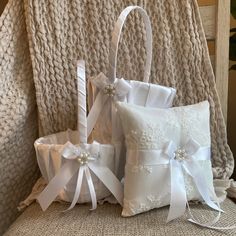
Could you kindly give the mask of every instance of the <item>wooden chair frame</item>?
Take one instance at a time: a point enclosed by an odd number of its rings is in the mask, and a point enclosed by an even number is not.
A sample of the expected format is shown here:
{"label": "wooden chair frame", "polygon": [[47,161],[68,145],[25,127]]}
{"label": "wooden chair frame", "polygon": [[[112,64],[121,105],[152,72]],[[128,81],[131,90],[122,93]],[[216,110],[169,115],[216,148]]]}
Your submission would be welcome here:
{"label": "wooden chair frame", "polygon": [[230,0],[197,0],[200,8],[200,12],[202,19],[203,25],[208,43],[209,51],[211,58],[213,67],[215,72],[216,82],[216,86],[219,96],[225,121],[227,120],[228,91],[229,62],[229,46],[230,24]]}

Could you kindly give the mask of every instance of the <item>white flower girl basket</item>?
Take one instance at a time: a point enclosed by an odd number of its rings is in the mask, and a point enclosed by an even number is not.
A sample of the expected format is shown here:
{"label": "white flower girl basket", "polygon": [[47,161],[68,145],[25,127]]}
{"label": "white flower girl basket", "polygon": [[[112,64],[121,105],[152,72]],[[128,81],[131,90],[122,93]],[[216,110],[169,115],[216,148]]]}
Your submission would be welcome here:
{"label": "white flower girl basket", "polygon": [[69,130],[40,138],[34,142],[37,155],[37,161],[43,177],[47,182],[48,184],[41,194],[37,198],[43,210],[46,210],[51,203],[57,198],[67,202],[71,202],[69,209],[73,208],[76,203],[92,202],[92,209],[95,209],[97,205],[97,201],[106,198],[112,193],[120,204],[122,204],[123,198],[123,187],[113,173],[115,169],[115,156],[113,144],[100,144],[96,142],[89,144],[87,142],[87,129],[93,127],[87,127],[86,106],[86,91],[85,68],[84,61],[79,61],[77,69],[78,91],[78,131],[73,131]]}
{"label": "white flower girl basket", "polygon": [[[138,6],[129,6],[122,11],[115,25],[112,35],[112,40],[109,55],[109,68],[107,77],[101,72],[97,77],[90,78],[88,86],[89,98],[89,104],[90,112],[88,118],[88,124],[91,124],[90,127],[95,127],[93,133],[93,137],[101,143],[112,143],[115,145],[116,155],[116,163],[115,172],[121,180],[124,173],[125,153],[125,149],[123,141],[124,139],[121,127],[120,120],[117,116],[114,101],[127,101],[125,102],[148,107],[166,108],[171,107],[176,91],[175,89],[162,86],[155,84],[148,83],[151,71],[152,51],[152,32],[151,23],[147,13],[144,9]],[[118,46],[123,26],[129,14],[136,9],[141,15],[143,17],[146,30],[146,47],[147,57],[144,72],[143,82],[140,81],[119,79],[116,76]],[[89,128],[88,133],[89,134],[93,131]],[[94,125],[97,120],[97,126]]]}

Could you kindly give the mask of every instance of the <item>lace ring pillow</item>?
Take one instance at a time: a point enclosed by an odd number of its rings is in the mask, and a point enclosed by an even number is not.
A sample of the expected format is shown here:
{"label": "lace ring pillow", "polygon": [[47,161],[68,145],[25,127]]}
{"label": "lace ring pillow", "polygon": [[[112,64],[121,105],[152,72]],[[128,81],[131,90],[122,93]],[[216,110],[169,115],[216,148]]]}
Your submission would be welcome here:
{"label": "lace ring pillow", "polygon": [[[90,78],[88,86],[90,112],[88,118],[88,122],[91,127],[95,127],[93,133],[91,129],[87,132],[92,132],[94,139],[95,139],[102,143],[111,143],[115,145],[116,153],[116,173],[120,179],[123,177],[123,172],[125,160],[125,146],[123,142],[123,135],[120,120],[116,113],[118,113],[114,105],[114,101],[124,101],[128,103],[148,107],[153,107],[166,108],[171,107],[176,92],[175,89],[162,86],[155,84],[148,83],[151,71],[152,51],[152,32],[150,20],[145,10],[138,6],[129,6],[122,11],[115,25],[112,35],[112,40],[109,55],[109,65],[108,76],[107,76],[101,72],[98,76]],[[117,56],[118,50],[118,46],[123,26],[129,14],[134,10],[138,11],[141,15],[143,17],[146,30],[146,41],[145,41],[147,56],[144,72],[143,82],[132,80],[129,81],[122,78],[120,79],[116,77]],[[97,125],[93,125],[95,120],[97,120]]]}
{"label": "lace ring pillow", "polygon": [[[124,184],[124,198],[122,216],[128,217],[157,208],[170,205],[167,221],[168,222],[184,215],[187,205],[189,221],[203,227],[222,230],[227,229],[235,229],[235,226],[220,227],[215,225],[219,220],[222,210],[220,209],[219,200],[216,195],[213,184],[213,178],[211,160],[211,148],[210,121],[209,101],[204,101],[197,104],[166,109],[154,108],[147,108],[120,102],[116,104],[122,122],[127,148]],[[195,217],[187,201],[195,200],[203,202],[211,208],[217,211],[218,215],[211,221],[204,223],[199,221],[199,217]]]}

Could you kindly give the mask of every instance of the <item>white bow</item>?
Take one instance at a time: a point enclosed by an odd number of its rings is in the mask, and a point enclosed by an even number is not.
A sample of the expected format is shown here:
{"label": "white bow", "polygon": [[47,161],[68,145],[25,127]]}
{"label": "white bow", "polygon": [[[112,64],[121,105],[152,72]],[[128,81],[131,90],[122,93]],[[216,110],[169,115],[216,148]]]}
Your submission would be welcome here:
{"label": "white bow", "polygon": [[99,144],[95,142],[93,143],[91,148],[89,151],[80,147],[78,147],[68,142],[61,153],[64,158],[70,160],[74,160],[74,161],[73,165],[77,165],[79,170],[78,172],[78,176],[76,184],[76,187],[74,195],[72,202],[70,206],[67,210],[69,210],[73,208],[77,202],[78,201],[81,190],[81,189],[84,173],[87,181],[90,193],[92,203],[92,207],[91,210],[93,210],[97,208],[97,201],[96,194],[91,175],[90,170],[90,161],[94,161],[98,158],[99,154]]}
{"label": "white bow", "polygon": [[101,72],[100,72],[98,76],[97,76],[90,81],[105,94],[109,97],[111,97],[115,100],[122,101],[129,92],[132,87],[131,86],[127,81],[122,78],[120,79],[115,79],[114,83],[111,83],[109,79]]}
{"label": "white bow", "polygon": [[[201,196],[208,206],[222,213],[222,211],[210,198],[215,198],[215,194],[210,191],[205,179],[204,175],[198,162],[193,156],[200,150],[200,146],[195,140],[191,139],[182,147],[178,149],[174,142],[170,141],[167,146],[164,152],[170,159],[171,186],[171,194],[170,207],[168,216],[167,221],[168,222],[183,215],[186,209],[187,199],[184,178],[183,173],[183,169],[192,177],[195,184]],[[211,156],[206,153],[210,151],[208,149],[204,149],[202,154],[204,159],[205,156]]]}
{"label": "white bow", "polygon": [[[96,98],[87,118],[88,124],[88,135],[90,135],[95,124],[106,102],[119,101],[125,101],[125,99],[127,95],[132,88],[132,87],[129,82],[128,82],[122,78],[123,79],[116,79],[113,84],[110,81],[102,72],[99,75],[91,79],[91,83],[93,84],[100,90]],[[113,134],[116,133],[115,128],[116,130],[116,126],[115,109],[113,105],[112,105],[111,109],[112,115],[112,124]]]}
{"label": "white bow", "polygon": [[96,142],[91,143],[93,144],[88,144],[89,149],[82,147],[77,147],[69,142],[64,145],[61,154],[64,158],[65,162],[62,166],[58,173],[53,177],[44,190],[40,194],[37,199],[43,210],[46,210],[59,194],[62,189],[66,186],[77,171],[78,171],[78,176],[76,184],[76,188],[72,202],[70,206],[67,210],[72,209],[78,201],[80,193],[84,174],[88,183],[92,204],[92,210],[96,209],[97,205],[97,200],[92,178],[91,175],[90,170],[94,171],[93,172],[114,196],[121,205],[123,204],[123,186],[115,176],[110,169],[104,166],[100,166],[98,163],[94,163],[99,159],[100,144]]}
{"label": "white bow", "polygon": [[[190,215],[189,221],[200,226],[205,227],[212,229],[225,230],[235,229],[235,226],[231,226],[223,227],[214,226],[220,218],[221,212],[223,212],[220,208],[217,198],[213,189],[210,189],[206,182],[201,166],[199,165],[199,161],[203,161],[210,160],[210,147],[201,147],[195,140],[191,138],[187,143],[180,148],[177,148],[176,144],[172,141],[167,142],[165,147],[163,149],[151,150],[128,150],[127,152],[126,163],[133,165],[170,165],[171,185],[171,193],[170,208],[168,216],[167,221],[168,222],[181,216],[185,213],[186,205],[188,206],[188,210]],[[218,215],[212,220],[208,222],[204,223],[200,223],[193,215],[188,204],[183,173],[183,170],[192,177],[198,191],[207,205],[214,209],[218,211]],[[216,203],[212,202],[215,201]]]}

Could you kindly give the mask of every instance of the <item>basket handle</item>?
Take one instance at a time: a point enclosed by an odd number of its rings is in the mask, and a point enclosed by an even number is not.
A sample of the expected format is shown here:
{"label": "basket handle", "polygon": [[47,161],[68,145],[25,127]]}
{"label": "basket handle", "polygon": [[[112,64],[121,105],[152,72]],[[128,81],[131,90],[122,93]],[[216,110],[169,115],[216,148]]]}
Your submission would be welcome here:
{"label": "basket handle", "polygon": [[108,77],[110,81],[110,83],[114,83],[116,76],[117,57],[118,49],[118,45],[120,40],[121,32],[127,17],[130,13],[130,12],[134,10],[138,10],[141,14],[144,19],[144,21],[146,29],[147,39],[145,43],[146,45],[147,57],[144,72],[144,82],[148,82],[149,80],[151,70],[152,52],[152,32],[151,23],[148,15],[146,11],[142,8],[138,6],[129,6],[124,9],[121,13],[115,25],[114,29],[112,33],[112,39],[109,54],[109,64]]}
{"label": "basket handle", "polygon": [[86,85],[85,66],[85,61],[83,60],[79,60],[77,63],[77,84],[78,102],[77,121],[77,128],[79,132],[79,137],[80,143],[87,143],[87,137],[88,139],[87,130],[87,112]]}

